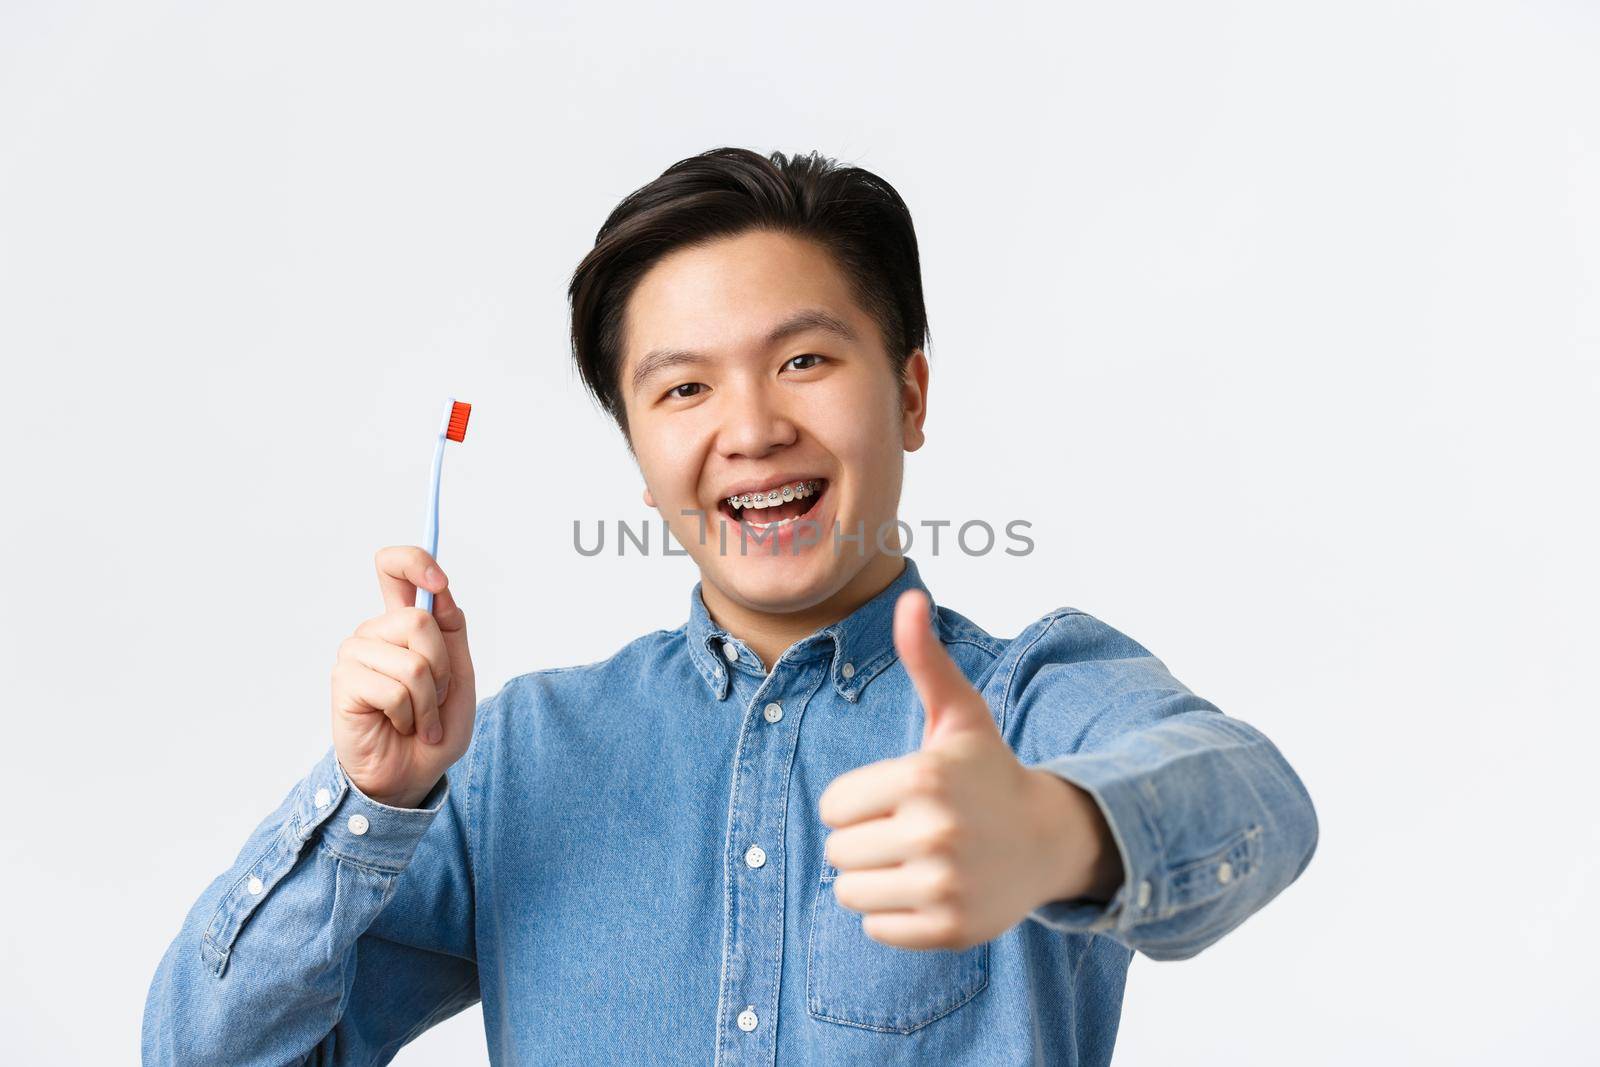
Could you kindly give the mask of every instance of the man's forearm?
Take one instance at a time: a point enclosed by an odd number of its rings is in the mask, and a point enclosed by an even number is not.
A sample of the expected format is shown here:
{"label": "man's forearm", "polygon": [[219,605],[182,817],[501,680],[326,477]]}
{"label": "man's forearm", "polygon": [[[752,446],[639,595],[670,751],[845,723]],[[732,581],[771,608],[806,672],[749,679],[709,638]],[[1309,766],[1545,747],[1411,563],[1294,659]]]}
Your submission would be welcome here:
{"label": "man's forearm", "polygon": [[1101,748],[1053,757],[1035,765],[1090,793],[1108,817],[1116,850],[1127,865],[1124,882],[1106,905],[1051,902],[1035,910],[1032,917],[1062,932],[1106,933],[1154,959],[1187,959],[1225,935],[1298,877],[1317,846],[1318,826],[1315,810],[1300,778],[1269,739],[1252,727],[1204,705],[1117,737]]}

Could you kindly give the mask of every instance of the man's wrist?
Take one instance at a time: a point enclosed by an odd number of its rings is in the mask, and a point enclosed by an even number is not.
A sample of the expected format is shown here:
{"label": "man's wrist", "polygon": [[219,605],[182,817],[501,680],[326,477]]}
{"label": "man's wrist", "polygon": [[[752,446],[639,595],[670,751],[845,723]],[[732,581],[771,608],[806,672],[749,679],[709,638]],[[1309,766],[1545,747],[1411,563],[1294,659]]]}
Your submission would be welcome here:
{"label": "man's wrist", "polygon": [[376,796],[370,796],[369,799],[386,806],[403,809],[419,809],[421,800],[427,795],[427,791],[423,793],[396,797]]}
{"label": "man's wrist", "polygon": [[372,801],[381,805],[395,808],[411,810],[422,810],[423,802],[439,787],[440,777],[425,788],[405,793],[386,795],[367,793],[351,782],[352,787]]}
{"label": "man's wrist", "polygon": [[1026,768],[1035,784],[1035,813],[1048,887],[1042,903],[1079,899],[1102,902],[1110,901],[1124,880],[1121,858],[1112,833],[1092,794],[1046,769]]}

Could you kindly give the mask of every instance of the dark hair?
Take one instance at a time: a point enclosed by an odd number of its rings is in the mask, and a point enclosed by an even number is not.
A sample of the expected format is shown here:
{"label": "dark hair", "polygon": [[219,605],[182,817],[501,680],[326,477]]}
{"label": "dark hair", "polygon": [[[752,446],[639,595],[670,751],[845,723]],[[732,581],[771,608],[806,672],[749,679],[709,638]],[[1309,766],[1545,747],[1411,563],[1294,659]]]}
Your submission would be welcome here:
{"label": "dark hair", "polygon": [[584,384],[627,435],[628,430],[620,383],[624,307],[638,280],[660,259],[673,250],[760,228],[813,240],[830,253],[848,280],[859,306],[876,321],[898,380],[912,351],[925,346],[929,333],[923,296],[917,242],[909,210],[896,190],[879,176],[858,167],[844,167],[814,152],[789,158],[777,151],[766,157],[747,149],[722,146],[676,162],[651,182],[623,198],[601,226],[592,249],[574,271],[570,284],[573,356]]}

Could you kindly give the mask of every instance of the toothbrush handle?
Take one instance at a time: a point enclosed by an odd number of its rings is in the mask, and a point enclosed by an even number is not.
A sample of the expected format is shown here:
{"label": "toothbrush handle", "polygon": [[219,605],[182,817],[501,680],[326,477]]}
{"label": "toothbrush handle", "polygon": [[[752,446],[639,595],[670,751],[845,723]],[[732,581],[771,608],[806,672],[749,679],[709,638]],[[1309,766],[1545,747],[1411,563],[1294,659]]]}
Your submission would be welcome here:
{"label": "toothbrush handle", "polygon": [[[439,497],[442,463],[447,438],[442,431],[438,438],[432,464],[426,511],[426,526],[422,545],[432,558],[437,561],[439,525]],[[419,587],[416,606],[431,613],[434,599],[433,591]]]}

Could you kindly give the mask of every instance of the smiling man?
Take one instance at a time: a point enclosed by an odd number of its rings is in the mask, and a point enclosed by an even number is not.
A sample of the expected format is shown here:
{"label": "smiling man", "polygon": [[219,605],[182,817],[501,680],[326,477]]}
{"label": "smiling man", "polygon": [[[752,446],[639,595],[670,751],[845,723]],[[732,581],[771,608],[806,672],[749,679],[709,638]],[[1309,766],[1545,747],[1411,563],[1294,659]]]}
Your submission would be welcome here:
{"label": "smiling man", "polygon": [[[916,238],[906,206],[882,178],[817,157],[718,149],[677,163],[614,209],[571,281],[574,352],[583,379],[618,424],[642,474],[644,504],[659,511],[699,570],[682,626],[646,633],[597,664],[529,671],[475,706],[461,610],[421,549],[385,549],[386,596],[412,650],[434,662],[448,647],[455,698],[416,710],[444,721],[438,773],[418,739],[418,780],[383,796],[367,795],[332,750],[293,791],[191,911],[152,984],[145,1025],[146,1062],[383,1063],[419,1032],[480,999],[495,1063],[964,1064],[1110,1062],[1130,958],[1186,959],[1238,926],[1303,872],[1317,846],[1317,816],[1300,779],[1267,737],[1191,692],[1140,644],[1081,610],[1058,606],[1011,638],[993,636],[932,596],[895,527],[906,455],[922,446],[930,380]],[[433,616],[409,608],[420,585],[437,592]],[[415,682],[427,665],[395,660]]]}
{"label": "smiling man", "polygon": [[586,353],[585,375],[613,410],[619,401],[610,381],[627,383],[620,396],[622,420],[645,481],[644,503],[659,510],[700,568],[702,595],[712,618],[747,642],[763,664],[775,663],[786,648],[843,616],[889,585],[902,568],[903,556],[877,550],[879,541],[898,549],[896,518],[906,452],[920,448],[928,379],[927,358],[916,347],[891,360],[881,329],[858,305],[859,299],[824,247],[797,234],[757,229],[668,252],[644,274],[628,298],[620,369],[610,375],[606,355]]}

